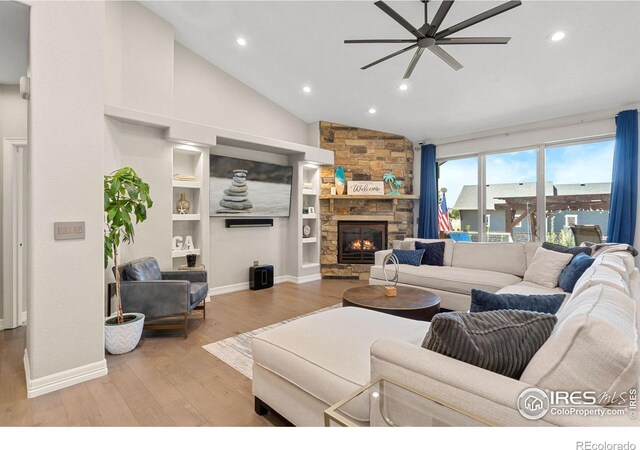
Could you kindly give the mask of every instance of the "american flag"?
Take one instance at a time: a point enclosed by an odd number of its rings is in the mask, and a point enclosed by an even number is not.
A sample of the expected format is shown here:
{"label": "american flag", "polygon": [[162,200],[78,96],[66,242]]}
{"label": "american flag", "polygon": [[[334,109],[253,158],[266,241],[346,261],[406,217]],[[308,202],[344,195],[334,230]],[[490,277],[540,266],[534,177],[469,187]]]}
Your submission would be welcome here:
{"label": "american flag", "polygon": [[446,200],[445,194],[443,191],[442,195],[442,199],[439,206],[438,211],[438,216],[439,230],[445,232],[452,231]]}

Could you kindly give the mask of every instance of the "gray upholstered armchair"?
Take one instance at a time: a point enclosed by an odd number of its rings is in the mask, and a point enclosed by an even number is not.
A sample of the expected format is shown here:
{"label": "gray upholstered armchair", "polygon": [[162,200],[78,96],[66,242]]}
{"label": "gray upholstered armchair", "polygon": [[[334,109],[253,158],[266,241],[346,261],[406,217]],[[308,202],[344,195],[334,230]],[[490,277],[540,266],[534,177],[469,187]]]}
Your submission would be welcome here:
{"label": "gray upholstered armchair", "polygon": [[[183,329],[186,339],[188,332],[188,317],[194,309],[203,310],[203,319],[206,315],[204,300],[208,294],[207,271],[161,271],[155,258],[147,257],[135,260],[117,267],[121,277],[121,299],[124,312],[137,312],[145,314],[145,329]],[[185,321],[178,323],[147,323],[160,319],[165,319],[182,315]],[[114,286],[110,286],[110,292],[115,291]]]}

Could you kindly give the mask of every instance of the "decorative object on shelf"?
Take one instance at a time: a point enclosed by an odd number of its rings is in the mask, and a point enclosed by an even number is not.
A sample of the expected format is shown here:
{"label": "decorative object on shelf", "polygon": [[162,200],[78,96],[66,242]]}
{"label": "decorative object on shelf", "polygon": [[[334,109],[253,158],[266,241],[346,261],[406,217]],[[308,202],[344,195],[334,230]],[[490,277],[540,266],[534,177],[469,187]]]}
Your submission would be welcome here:
{"label": "decorative object on shelf", "polygon": [[337,195],[342,195],[345,193],[346,187],[346,179],[344,169],[340,166],[339,165],[335,172],[335,182]]}
{"label": "decorative object on shelf", "polygon": [[178,251],[184,249],[183,241],[183,237],[179,236],[174,236],[172,239],[172,250]]}
{"label": "decorative object on shelf", "polygon": [[187,265],[190,269],[191,268],[195,267],[197,258],[197,255],[193,254],[188,254],[186,255]]}
{"label": "decorative object on shelf", "polygon": [[315,214],[315,208],[313,207],[308,207],[307,210],[308,210],[308,214]]}
{"label": "decorative object on shelf", "polygon": [[192,236],[188,235],[185,239],[184,248],[186,250],[193,250],[194,248],[193,240]]}
{"label": "decorative object on shelf", "polygon": [[397,179],[393,173],[389,172],[389,173],[384,174],[383,179],[388,185],[391,191],[386,195],[400,195],[399,189],[403,186],[403,182]]}
{"label": "decorative object on shelf", "polygon": [[384,195],[384,182],[380,181],[349,181],[347,189],[347,195]]}
{"label": "decorative object on shelf", "polygon": [[331,187],[330,190],[330,195],[334,196],[337,195],[337,191],[335,187]]}
{"label": "decorative object on shelf", "polygon": [[303,188],[306,189],[313,189],[313,183],[309,182],[304,182],[303,184]]}
{"label": "decorative object on shelf", "polygon": [[304,225],[303,228],[303,237],[306,238],[310,236],[311,232],[311,227],[308,225]]}
{"label": "decorative object on shelf", "polygon": [[173,176],[173,180],[176,181],[196,182],[196,177],[194,176],[185,176],[178,174],[174,174]]}
{"label": "decorative object on shelf", "polygon": [[[153,206],[153,202],[149,194],[149,185],[142,180],[132,168],[124,167],[104,177],[104,205],[105,219],[104,242],[104,268],[108,268],[109,260],[113,260],[114,266],[118,268],[118,249],[121,242],[134,243],[134,229],[132,224],[145,221],[147,217],[147,210]],[[105,347],[111,354],[119,354],[131,351],[136,347],[140,339],[144,323],[144,315],[139,313],[123,313],[120,284],[120,271],[115,269],[115,294],[117,306],[116,314],[107,318],[105,322]]]}
{"label": "decorative object on shelf", "polygon": [[308,214],[309,212],[309,208],[307,207],[303,207],[303,214]]}
{"label": "decorative object on shelf", "polygon": [[176,204],[176,209],[179,214],[187,214],[189,213],[191,204],[190,203],[186,198],[186,194],[185,193],[181,193],[179,199]]}
{"label": "decorative object on shelf", "polygon": [[[396,285],[398,284],[399,276],[399,261],[396,255],[390,252],[383,260],[382,268],[386,283],[385,290],[385,296],[390,297],[395,297],[397,293]],[[386,266],[389,261],[393,265],[394,269],[394,273],[390,280],[389,275],[388,277]]]}

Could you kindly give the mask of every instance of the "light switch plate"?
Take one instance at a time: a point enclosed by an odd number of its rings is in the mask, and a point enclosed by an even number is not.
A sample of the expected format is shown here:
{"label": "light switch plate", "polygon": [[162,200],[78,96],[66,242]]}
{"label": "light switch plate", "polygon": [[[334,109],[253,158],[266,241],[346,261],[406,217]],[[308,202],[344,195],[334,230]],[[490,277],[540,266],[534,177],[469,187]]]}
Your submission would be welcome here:
{"label": "light switch plate", "polygon": [[85,239],[85,222],[84,221],[80,222],[54,222],[54,240],[60,240]]}

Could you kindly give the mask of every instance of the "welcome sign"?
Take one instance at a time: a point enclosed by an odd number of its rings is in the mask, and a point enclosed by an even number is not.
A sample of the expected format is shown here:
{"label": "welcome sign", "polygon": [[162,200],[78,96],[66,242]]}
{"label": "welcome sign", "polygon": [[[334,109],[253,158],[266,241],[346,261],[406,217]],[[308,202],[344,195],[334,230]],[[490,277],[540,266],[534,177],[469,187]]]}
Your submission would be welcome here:
{"label": "welcome sign", "polygon": [[347,195],[384,195],[384,183],[381,181],[348,181],[347,191]]}

